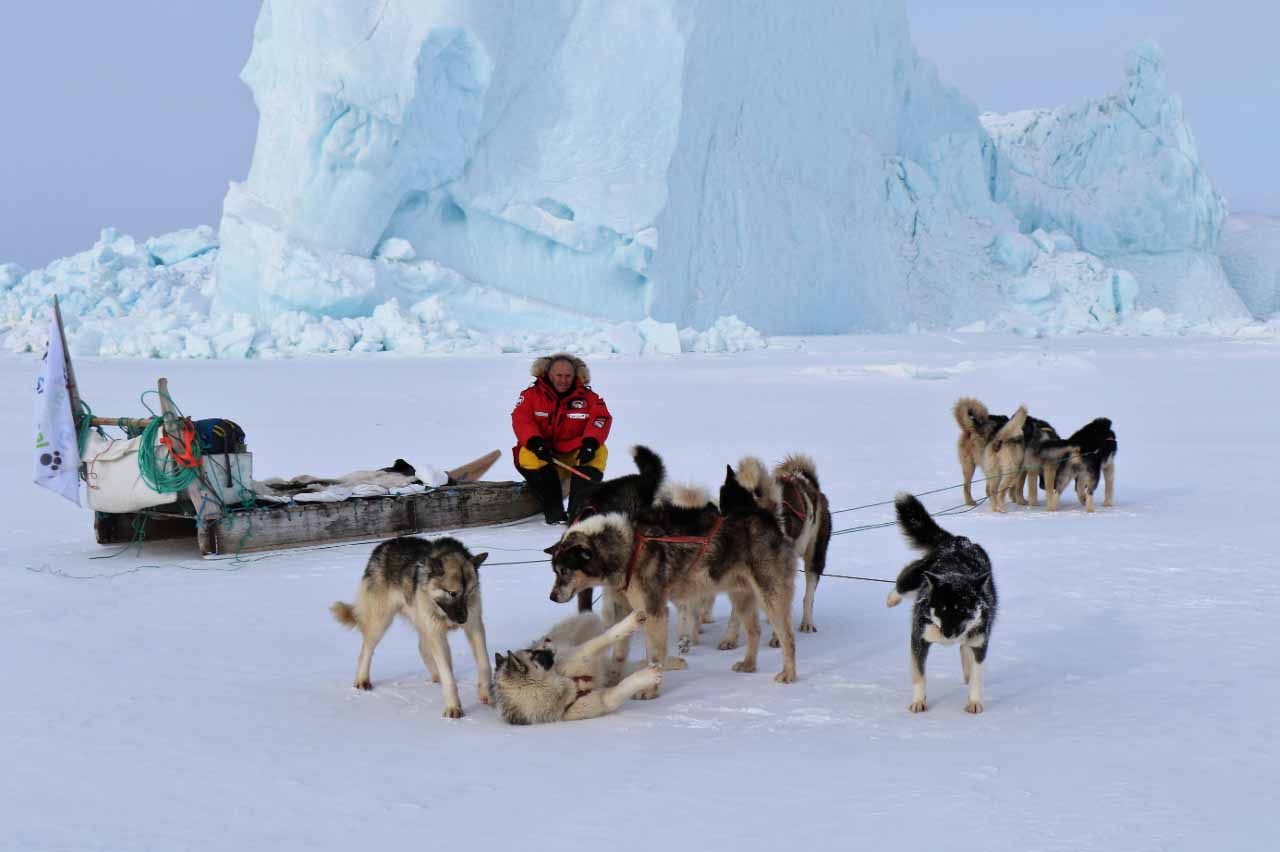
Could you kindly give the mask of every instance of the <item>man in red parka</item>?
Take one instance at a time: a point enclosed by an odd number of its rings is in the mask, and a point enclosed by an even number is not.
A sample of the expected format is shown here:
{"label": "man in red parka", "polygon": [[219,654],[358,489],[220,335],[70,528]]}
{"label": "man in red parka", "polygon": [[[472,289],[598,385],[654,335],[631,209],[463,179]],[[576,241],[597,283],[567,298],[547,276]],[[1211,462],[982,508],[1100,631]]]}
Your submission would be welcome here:
{"label": "man in red parka", "polygon": [[[563,524],[576,517],[591,492],[603,477],[608,454],[605,444],[611,427],[611,416],[603,399],[589,387],[590,373],[584,361],[567,353],[559,353],[534,360],[531,371],[536,380],[520,396],[512,413],[512,424],[518,443],[513,449],[516,466],[541,504],[547,524]],[[566,518],[563,501],[563,479],[570,479],[569,512]],[[553,460],[569,466],[583,476],[574,476],[553,464]]]}

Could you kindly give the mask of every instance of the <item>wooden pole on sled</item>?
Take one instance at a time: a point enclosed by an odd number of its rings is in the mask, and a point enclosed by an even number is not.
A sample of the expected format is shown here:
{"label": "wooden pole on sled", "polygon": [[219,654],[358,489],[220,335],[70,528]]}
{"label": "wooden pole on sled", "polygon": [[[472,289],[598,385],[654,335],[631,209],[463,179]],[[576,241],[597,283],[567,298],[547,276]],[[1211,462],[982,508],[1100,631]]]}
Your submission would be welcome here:
{"label": "wooden pole on sled", "polygon": [[[195,508],[199,520],[197,528],[197,539],[202,554],[207,555],[214,552],[214,544],[209,522],[220,517],[221,504],[216,496],[206,488],[201,478],[197,476],[187,488],[186,494]],[[165,431],[177,447],[181,441],[180,416],[169,394],[167,378],[160,378],[157,384],[161,407],[165,422]]]}

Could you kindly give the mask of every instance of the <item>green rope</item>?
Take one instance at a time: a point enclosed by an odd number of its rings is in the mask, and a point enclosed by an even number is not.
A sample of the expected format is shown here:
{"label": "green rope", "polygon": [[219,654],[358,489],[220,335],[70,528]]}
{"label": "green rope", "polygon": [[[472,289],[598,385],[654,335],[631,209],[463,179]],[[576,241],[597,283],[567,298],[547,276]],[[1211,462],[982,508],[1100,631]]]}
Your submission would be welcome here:
{"label": "green rope", "polygon": [[[138,454],[138,464],[142,479],[150,488],[158,493],[171,493],[184,491],[196,477],[199,471],[198,467],[180,468],[170,455],[165,454],[162,460],[157,457],[156,449],[159,433],[164,424],[164,419],[156,416],[142,433],[142,439]],[[198,443],[192,446],[192,454],[199,460],[200,454]]]}
{"label": "green rope", "polygon": [[88,437],[92,428],[91,426],[93,415],[91,408],[85,400],[81,399],[79,401],[81,410],[79,417],[79,423],[77,427],[78,443],[79,456],[83,459],[86,449]]}

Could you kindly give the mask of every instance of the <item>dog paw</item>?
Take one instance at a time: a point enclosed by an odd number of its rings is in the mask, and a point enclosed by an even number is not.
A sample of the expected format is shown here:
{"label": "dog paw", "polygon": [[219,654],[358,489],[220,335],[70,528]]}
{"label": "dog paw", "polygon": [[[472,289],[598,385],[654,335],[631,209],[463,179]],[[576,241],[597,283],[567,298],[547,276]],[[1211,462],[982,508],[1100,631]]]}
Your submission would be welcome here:
{"label": "dog paw", "polygon": [[442,713],[442,717],[456,719],[464,717],[464,712],[460,706],[446,706]]}
{"label": "dog paw", "polygon": [[485,705],[492,705],[493,703],[492,698],[487,689],[485,690],[481,690],[478,697],[480,702]]}
{"label": "dog paw", "polygon": [[918,713],[925,712],[927,708],[925,701],[916,701],[908,705],[907,709],[913,713]]}
{"label": "dog paw", "polygon": [[774,681],[778,683],[794,683],[797,679],[797,674],[793,671],[789,671],[784,669],[784,670],[775,675]]}
{"label": "dog paw", "polygon": [[680,657],[676,656],[668,656],[663,663],[662,668],[668,671],[677,671],[687,669],[688,665],[686,661]]}
{"label": "dog paw", "polygon": [[717,645],[718,649],[724,651],[733,650],[737,648],[739,644],[737,640],[723,640]]}
{"label": "dog paw", "polygon": [[354,689],[365,691],[372,691],[372,686],[371,681],[367,679],[363,680],[357,680],[354,684]]}
{"label": "dog paw", "polygon": [[644,679],[648,688],[656,689],[661,686],[664,676],[664,668],[654,665],[650,665],[642,670],[646,676]]}
{"label": "dog paw", "polygon": [[977,502],[971,497],[965,497],[965,503],[969,506],[978,506]]}
{"label": "dog paw", "polygon": [[677,645],[678,654],[684,655],[689,653],[693,644],[692,638],[684,636],[679,638]]}
{"label": "dog paw", "polygon": [[643,689],[633,695],[633,699],[638,700],[652,700],[657,698],[660,693],[660,684],[655,684],[654,686]]}
{"label": "dog paw", "polygon": [[439,675],[433,674],[430,679],[431,683],[436,684],[441,682]]}
{"label": "dog paw", "polygon": [[979,714],[984,711],[984,707],[982,703],[977,701],[970,701],[965,708],[965,712],[972,714]]}
{"label": "dog paw", "polygon": [[743,673],[754,673],[757,669],[756,663],[753,661],[749,662],[744,660],[736,663],[731,667],[732,671]]}
{"label": "dog paw", "polygon": [[1107,508],[1109,508],[1113,507],[1113,501],[1109,499],[1108,500],[1104,500],[1103,506]]}
{"label": "dog paw", "polygon": [[642,625],[648,620],[648,614],[642,610],[637,610],[633,612],[634,620],[637,625]]}
{"label": "dog paw", "polygon": [[894,607],[901,603],[904,597],[895,589],[890,592],[886,600],[886,607]]}
{"label": "dog paw", "polygon": [[802,633],[814,633],[819,632],[815,624],[808,621],[802,621],[798,629]]}
{"label": "dog paw", "polygon": [[701,624],[710,624],[715,623],[715,619],[713,615],[709,613],[707,613],[700,616],[700,620]]}

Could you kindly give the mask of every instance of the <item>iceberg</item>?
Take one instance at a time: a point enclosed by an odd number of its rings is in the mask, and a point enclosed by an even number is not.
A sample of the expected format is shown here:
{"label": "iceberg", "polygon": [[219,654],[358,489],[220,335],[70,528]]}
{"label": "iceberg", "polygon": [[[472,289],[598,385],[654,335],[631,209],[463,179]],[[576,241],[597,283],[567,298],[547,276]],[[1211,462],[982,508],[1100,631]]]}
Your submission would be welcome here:
{"label": "iceberg", "polygon": [[625,4],[595,0],[540,6],[536,15],[508,2],[348,1],[324,16],[298,0],[266,0],[243,76],[260,108],[261,124],[249,178],[229,191],[220,228],[217,308],[268,320],[283,310],[351,317],[366,315],[388,295],[376,281],[356,277],[349,258],[365,259],[396,241],[482,285],[608,321],[660,320],[704,328],[733,314],[765,332],[826,332],[951,325],[986,314],[998,304],[1001,272],[978,250],[1017,222],[991,195],[995,150],[970,102],[940,82],[933,66],[916,56],[903,2],[760,4],[726,14],[719,3],[654,0]]}
{"label": "iceberg", "polygon": [[1228,218],[1222,235],[1221,258],[1227,277],[1255,319],[1280,318],[1280,218],[1260,215],[1233,215]]}
{"label": "iceberg", "polygon": [[563,349],[585,353],[733,352],[768,346],[766,335],[961,329],[1011,330],[1032,335],[1090,332],[1270,334],[1259,322],[1278,310],[1274,229],[1264,222],[1232,218],[1203,169],[1178,97],[1168,91],[1160,51],[1147,43],[1128,53],[1121,89],[1109,96],[1055,109],[981,115],[912,46],[904,0],[740,4],[730,15],[718,0],[575,0],[531,6],[510,0],[338,0],[319,12],[304,0],[263,0],[243,78],[258,104],[260,123],[249,175],[228,189],[220,222],[139,241],[106,228],[92,249],[32,272],[0,264],[0,331],[12,352],[41,346],[49,295],[61,294],[73,352],[103,356],[221,358],[369,352],[411,355]]}
{"label": "iceberg", "polygon": [[994,195],[1016,215],[1023,231],[1061,231],[1082,250],[1132,274],[1138,282],[1142,304],[1197,321],[1248,316],[1216,256],[1227,207],[1202,168],[1194,138],[1178,97],[1167,90],[1163,59],[1157,45],[1147,41],[1127,53],[1124,86],[1111,96],[1066,107],[1030,110],[1003,115],[987,113],[981,117],[997,148]]}

